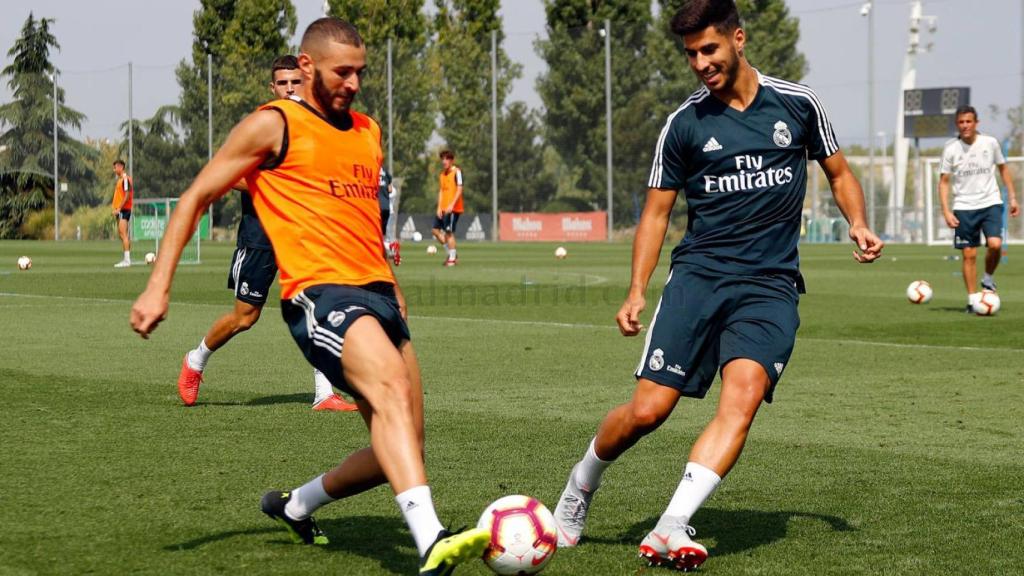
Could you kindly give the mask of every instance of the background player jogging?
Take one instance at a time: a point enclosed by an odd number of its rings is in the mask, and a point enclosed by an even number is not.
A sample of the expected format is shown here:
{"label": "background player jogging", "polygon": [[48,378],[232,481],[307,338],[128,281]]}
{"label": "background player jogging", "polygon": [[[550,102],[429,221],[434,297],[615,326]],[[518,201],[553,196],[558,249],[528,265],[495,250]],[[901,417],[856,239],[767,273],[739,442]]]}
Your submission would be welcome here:
{"label": "background player jogging", "polygon": [[[882,242],[865,226],[863,193],[841,152],[820,100],[804,86],[765,76],[750,66],[744,55],[746,37],[733,0],[692,0],[679,10],[672,20],[672,31],[681,36],[689,65],[703,85],[668,118],[657,142],[646,201],[634,242],[631,285],[616,320],[623,336],[639,335],[649,279],[656,266],[678,190],[684,191],[690,216],[686,236],[672,253],[670,274],[648,329],[632,399],[608,413],[580,461],[574,466],[554,513],[561,547],[577,546],[604,470],[623,453],[667,419],[681,397],[703,398],[720,370],[722,379],[718,411],[693,444],[679,485],[658,522],[639,545],[639,554],[651,563],[688,571],[706,560],[706,548],[692,539],[691,518],[737,461],[758,408],[768,401],[790,358],[799,324],[797,305],[803,287],[797,253],[808,158],[817,160],[827,175],[836,203],[848,219],[857,262],[870,262],[881,256]],[[682,451],[663,454],[665,462],[680,459]]]}
{"label": "background player jogging", "polygon": [[[962,271],[968,298],[966,309],[968,313],[973,313],[973,305],[980,300],[981,294],[977,289],[977,247],[981,245],[981,233],[984,232],[986,245],[985,272],[981,282],[983,289],[995,291],[997,286],[993,277],[1001,258],[1004,216],[1004,204],[995,176],[996,167],[1007,189],[1011,216],[1016,218],[1020,212],[1013,181],[998,141],[994,137],[977,132],[978,121],[975,109],[969,105],[956,110],[956,119],[959,135],[944,145],[940,170],[939,195],[944,218],[948,226],[954,229],[954,248],[962,250]],[[951,181],[953,193],[952,210],[948,201]]]}
{"label": "background player jogging", "polygon": [[354,395],[370,435],[369,446],[348,455],[338,466],[295,489],[268,491],[260,502],[262,512],[285,526],[296,542],[326,545],[327,537],[318,527],[311,514],[322,505],[389,483],[420,555],[420,575],[448,575],[455,565],[480,557],[488,542],[490,533],[476,528],[453,534],[443,528],[435,511],[424,465],[423,395],[419,367],[405,320],[404,300],[381,247],[378,177],[383,160],[380,126],[371,118],[350,109],[366,68],[366,48],[356,28],[337,17],[314,20],[302,37],[299,59],[304,81],[302,97],[273,101],[240,122],[182,197],[169,222],[149,283],[132,308],[131,323],[134,330],[146,338],[167,314],[170,287],[176,265],[201,213],[244,175],[260,220],[274,246],[280,271],[282,314],[304,356],[338,387]]}
{"label": "background player jogging", "polygon": [[[229,272],[227,286],[234,291],[235,299],[234,307],[215,321],[197,347],[185,354],[178,380],[179,397],[186,406],[193,406],[197,400],[203,372],[211,355],[238,334],[248,330],[257,323],[270,292],[271,286],[278,272],[272,245],[257,216],[250,196],[243,181],[236,186],[241,195],[241,217],[237,233],[236,247]],[[301,90],[302,76],[295,56],[286,55],[276,58],[272,64],[270,90],[276,99],[289,97]],[[356,411],[356,405],[346,401],[334,392],[330,382],[319,370],[314,369],[314,386],[313,411]]]}

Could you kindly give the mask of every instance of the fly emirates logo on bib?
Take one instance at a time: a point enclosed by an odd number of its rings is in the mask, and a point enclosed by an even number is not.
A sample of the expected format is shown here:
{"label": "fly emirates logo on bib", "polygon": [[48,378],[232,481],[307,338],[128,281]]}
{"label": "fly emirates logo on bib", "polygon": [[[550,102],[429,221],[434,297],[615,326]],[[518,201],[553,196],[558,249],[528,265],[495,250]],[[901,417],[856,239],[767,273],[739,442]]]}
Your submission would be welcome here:
{"label": "fly emirates logo on bib", "polygon": [[764,168],[764,156],[740,155],[734,157],[736,171],[721,175],[704,175],[705,184],[704,188],[705,192],[711,194],[715,193],[738,192],[770,188],[790,183],[794,177],[792,167],[776,168],[770,167]]}
{"label": "fly emirates logo on bib", "polygon": [[350,169],[351,175],[337,180],[333,178],[328,180],[330,194],[338,198],[351,199],[377,199],[379,191],[378,176],[380,171],[361,164],[353,164]]}

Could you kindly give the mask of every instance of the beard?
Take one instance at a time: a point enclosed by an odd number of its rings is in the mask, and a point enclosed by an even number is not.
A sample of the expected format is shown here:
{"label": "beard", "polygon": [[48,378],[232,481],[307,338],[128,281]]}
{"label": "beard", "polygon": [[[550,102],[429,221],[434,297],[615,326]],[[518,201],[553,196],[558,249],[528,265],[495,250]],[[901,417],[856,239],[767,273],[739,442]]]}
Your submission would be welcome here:
{"label": "beard", "polygon": [[[332,93],[326,86],[321,77],[319,70],[314,70],[313,87],[313,95],[320,107],[331,123],[341,126],[351,124],[351,118],[349,114],[349,109],[354,99],[354,94],[340,93]],[[343,99],[340,107],[336,108],[332,105],[337,97]]]}

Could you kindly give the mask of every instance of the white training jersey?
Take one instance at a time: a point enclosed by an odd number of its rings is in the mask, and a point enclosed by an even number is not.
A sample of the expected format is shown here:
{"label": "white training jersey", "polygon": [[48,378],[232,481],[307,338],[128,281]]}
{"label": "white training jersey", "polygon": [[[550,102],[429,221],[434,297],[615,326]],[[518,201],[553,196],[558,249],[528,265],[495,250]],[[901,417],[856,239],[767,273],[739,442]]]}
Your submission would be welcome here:
{"label": "white training jersey", "polygon": [[999,143],[994,137],[977,133],[974,143],[969,145],[958,138],[951,140],[944,145],[940,174],[952,174],[953,210],[977,210],[1002,203],[1001,194],[995,175],[995,167],[1006,163]]}

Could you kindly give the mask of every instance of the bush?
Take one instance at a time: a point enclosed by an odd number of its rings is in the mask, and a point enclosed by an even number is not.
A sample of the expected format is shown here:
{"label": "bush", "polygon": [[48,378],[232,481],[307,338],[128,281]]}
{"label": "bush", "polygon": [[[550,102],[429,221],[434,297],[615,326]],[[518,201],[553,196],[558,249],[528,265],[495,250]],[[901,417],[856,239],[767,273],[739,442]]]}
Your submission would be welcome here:
{"label": "bush", "polygon": [[79,239],[78,232],[81,231],[81,240],[100,240],[116,238],[116,222],[111,213],[109,205],[103,205],[95,207],[80,206],[73,214],[61,216],[61,238],[65,240]]}
{"label": "bush", "polygon": [[22,238],[40,240],[48,239],[52,240],[54,237],[54,228],[53,224],[54,214],[52,207],[31,212],[26,216],[19,229],[20,234]]}

